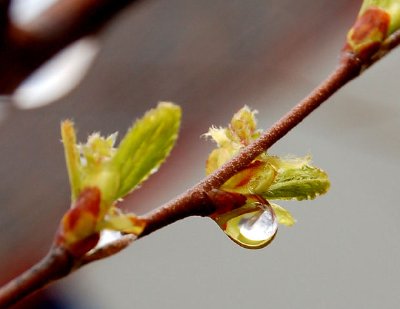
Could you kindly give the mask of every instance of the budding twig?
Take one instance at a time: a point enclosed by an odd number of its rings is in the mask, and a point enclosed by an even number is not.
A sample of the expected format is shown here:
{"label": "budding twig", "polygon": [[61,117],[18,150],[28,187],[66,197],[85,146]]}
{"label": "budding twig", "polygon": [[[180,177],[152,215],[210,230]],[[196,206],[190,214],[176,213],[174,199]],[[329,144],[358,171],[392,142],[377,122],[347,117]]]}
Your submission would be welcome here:
{"label": "budding twig", "polygon": [[[155,210],[141,217],[146,223],[145,231],[138,237],[140,238],[180,219],[196,215],[205,216],[210,214],[215,210],[208,200],[207,192],[220,186],[239,171],[244,168],[263,152],[268,149],[337,91],[371,65],[380,59],[400,43],[400,31],[391,35],[372,58],[364,63],[351,53],[343,53],[340,64],[329,77],[277,122],[258,139],[248,146],[218,170],[178,197]],[[126,235],[120,239],[102,247],[94,250],[82,257],[74,257],[65,249],[55,246],[45,258],[35,266],[0,289],[0,307],[11,305],[25,296],[55,280],[65,276],[84,265],[110,256],[125,248],[136,239],[134,236]],[[68,23],[64,34],[68,34],[66,39],[62,40],[52,47],[52,53],[60,49],[68,42],[97,29],[114,13],[132,1],[120,1],[104,0],[95,2],[88,0],[70,0],[70,9],[79,9],[76,20],[82,23],[83,30],[79,32],[75,26]],[[113,9],[111,13],[100,10],[89,14],[90,3],[99,3],[99,7]],[[82,18],[86,13],[91,18],[96,17],[91,25],[86,25]],[[34,61],[26,73],[42,62],[45,58]],[[62,7],[68,8],[68,1],[60,1]],[[5,89],[4,84],[0,84],[0,90]],[[8,87],[15,87],[18,81]],[[77,3],[82,3],[81,7]]]}

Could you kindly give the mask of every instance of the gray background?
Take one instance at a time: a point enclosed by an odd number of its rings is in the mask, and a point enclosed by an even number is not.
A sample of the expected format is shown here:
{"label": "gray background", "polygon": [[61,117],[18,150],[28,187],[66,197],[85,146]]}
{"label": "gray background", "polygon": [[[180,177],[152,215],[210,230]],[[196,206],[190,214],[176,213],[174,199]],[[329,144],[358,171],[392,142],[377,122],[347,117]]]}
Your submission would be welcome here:
{"label": "gray background", "polygon": [[[159,101],[171,100],[183,106],[183,125],[179,141],[170,159],[154,177],[125,201],[125,207],[141,213],[154,208],[183,191],[203,177],[205,159],[213,145],[199,137],[212,125],[225,125],[235,111],[245,104],[257,109],[260,127],[266,128],[304,96],[335,67],[347,28],[351,26],[361,1],[322,1],[150,0],[126,10],[101,36],[101,53],[87,77],[75,91],[55,104],[27,112],[10,108],[1,124],[0,181],[0,272],[4,278],[30,265],[46,252],[61,216],[68,206],[68,187],[59,135],[60,119],[73,118],[79,128],[79,137],[82,141],[92,131],[111,133],[117,130],[124,132],[133,120]],[[398,103],[399,51],[395,52],[349,84],[271,149],[271,153],[304,155],[312,152],[314,163],[328,171],[332,184],[329,194],[314,201],[281,203],[293,213],[298,222],[291,228],[281,227],[273,243],[265,249],[253,251],[240,248],[232,242],[208,218],[189,218],[165,228],[139,241],[123,252],[109,259],[87,266],[55,286],[56,293],[63,293],[76,307],[89,308],[241,308],[247,307],[286,308],[396,308],[400,302],[399,231],[398,184],[400,180],[400,107]]]}

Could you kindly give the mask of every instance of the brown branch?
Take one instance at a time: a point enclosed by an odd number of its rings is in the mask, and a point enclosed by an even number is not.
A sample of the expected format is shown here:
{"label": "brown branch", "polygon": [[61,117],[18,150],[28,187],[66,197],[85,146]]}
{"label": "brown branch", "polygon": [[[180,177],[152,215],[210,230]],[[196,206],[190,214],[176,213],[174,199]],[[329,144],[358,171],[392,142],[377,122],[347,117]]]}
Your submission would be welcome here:
{"label": "brown branch", "polygon": [[145,230],[140,236],[144,236],[160,228],[189,215],[209,215],[213,210],[204,206],[208,204],[206,192],[219,187],[238,172],[247,166],[258,156],[265,151],[297,125],[314,110],[345,84],[359,74],[361,65],[351,54],[346,54],[337,68],[326,80],[277,122],[259,138],[243,150],[219,169],[182,195],[152,212],[142,217],[147,223]]}
{"label": "brown branch", "polygon": [[64,277],[70,273],[73,263],[73,257],[65,250],[58,247],[53,247],[48,254],[41,261],[18,277],[4,286],[0,288],[0,308],[5,308],[12,305],[26,296],[40,289],[53,281]]}
{"label": "brown branch", "polygon": [[90,263],[113,255],[128,247],[131,243],[137,239],[136,235],[127,234],[122,236],[118,239],[102,247],[94,249],[93,251],[88,254],[84,256],[78,261],[74,264],[76,269],[82,266]]}
{"label": "brown branch", "polygon": [[[367,63],[363,63],[352,54],[346,53],[342,55],[340,64],[332,74],[319,86],[276,123],[257,140],[245,148],[236,156],[214,173],[180,196],[141,218],[147,222],[145,231],[138,237],[142,237],[178,220],[195,215],[206,216],[213,212],[215,208],[209,203],[207,192],[215,188],[219,188],[222,184],[246,166],[259,155],[268,149],[338,90],[359,74],[364,69],[368,67],[380,59],[400,43],[400,32],[395,32],[382,46],[381,50]],[[0,307],[5,307],[17,301],[32,292],[39,289],[52,281],[63,277],[86,264],[112,255],[127,247],[136,237],[125,235],[120,239],[105,246],[92,251],[80,258],[74,258],[65,250],[58,247],[53,247],[49,254],[35,266],[0,289]],[[110,3],[104,0],[100,3]],[[83,3],[92,3],[87,0]],[[130,1],[121,1],[122,4]],[[70,2],[76,4],[77,0]]]}
{"label": "brown branch", "polygon": [[388,37],[382,44],[379,50],[372,56],[370,60],[363,63],[361,72],[365,71],[369,67],[377,62],[385,56],[392,50],[398,46],[400,45],[400,30],[397,30]]}
{"label": "brown branch", "polygon": [[[202,216],[206,216],[214,211],[208,200],[206,192],[219,187],[239,171],[244,168],[258,156],[269,148],[292,129],[317,108],[338,90],[373,64],[381,59],[400,44],[400,31],[396,31],[383,43],[381,49],[373,56],[369,62],[363,63],[352,54],[346,52],[342,54],[341,61],[339,65],[331,75],[293,108],[258,139],[244,149],[236,156],[219,169],[199,183],[175,199],[169,202],[140,218],[147,222],[145,230],[138,238],[145,236],[161,228],[184,218],[197,215]],[[128,235],[124,235],[120,239],[94,251],[83,258],[80,265],[83,265],[108,257],[126,248],[126,247],[137,238]]]}
{"label": "brown branch", "polygon": [[[0,94],[8,94],[13,92],[19,84],[45,62],[61,50],[73,42],[85,36],[97,33],[100,30],[118,13],[130,4],[138,2],[140,0],[60,0],[51,7],[34,21],[22,28],[11,24],[5,38],[0,41],[0,75],[9,77],[0,79]],[[4,0],[0,0],[0,10],[3,3],[7,4],[10,1]]]}

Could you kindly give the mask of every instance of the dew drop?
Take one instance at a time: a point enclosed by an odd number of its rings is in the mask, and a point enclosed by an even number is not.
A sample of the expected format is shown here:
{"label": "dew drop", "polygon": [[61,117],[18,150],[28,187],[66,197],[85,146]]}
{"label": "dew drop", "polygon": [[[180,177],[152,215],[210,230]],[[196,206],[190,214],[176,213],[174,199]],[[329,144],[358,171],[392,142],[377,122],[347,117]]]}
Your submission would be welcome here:
{"label": "dew drop", "polygon": [[214,219],[227,236],[228,236],[236,243],[243,247],[251,249],[257,249],[262,248],[269,244],[277,233],[278,225],[277,219],[271,206],[270,206],[266,200],[265,203],[255,202],[248,203],[241,207],[226,213],[219,217]]}

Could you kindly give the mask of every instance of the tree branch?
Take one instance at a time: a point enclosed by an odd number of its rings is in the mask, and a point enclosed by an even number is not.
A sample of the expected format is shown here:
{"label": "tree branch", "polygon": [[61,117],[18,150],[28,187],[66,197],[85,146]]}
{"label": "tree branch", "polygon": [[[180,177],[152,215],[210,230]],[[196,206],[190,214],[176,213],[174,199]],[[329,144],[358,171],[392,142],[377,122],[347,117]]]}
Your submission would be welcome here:
{"label": "tree branch", "polygon": [[43,259],[34,266],[7,284],[0,288],[0,308],[5,308],[12,305],[26,296],[40,289],[53,281],[64,277],[70,273],[73,263],[73,257],[65,250],[58,247],[53,247]]}
{"label": "tree branch", "polygon": [[[215,210],[209,202],[207,194],[208,191],[218,188],[230,178],[249,164],[258,156],[269,148],[298,124],[308,115],[331,96],[334,93],[352,79],[358,75],[362,67],[360,62],[351,54],[344,54],[340,64],[330,76],[290,111],[278,121],[258,139],[244,149],[237,155],[219,169],[199,183],[175,199],[165,204],[159,208],[139,218],[146,221],[146,226],[144,232],[138,237],[140,238],[181,219],[191,216],[206,216],[211,214]],[[110,256],[128,246],[133,240],[126,235],[117,241],[109,244],[102,248],[95,250],[84,258],[84,264]]]}
{"label": "tree branch", "polygon": [[[400,32],[398,31],[388,38],[380,50],[367,62],[363,63],[351,53],[343,53],[340,64],[329,77],[276,123],[258,139],[244,149],[231,160],[201,182],[178,197],[152,212],[141,217],[147,224],[145,229],[140,238],[180,219],[195,215],[206,216],[214,212],[214,207],[209,201],[207,192],[220,186],[239,171],[244,168],[263,152],[268,149],[338,90],[358,75],[364,70],[380,59],[400,43]],[[17,301],[32,292],[39,289],[52,281],[63,277],[86,264],[112,255],[127,247],[137,237],[126,235],[120,239],[105,246],[91,251],[83,257],[75,258],[63,248],[53,247],[45,258],[35,266],[0,289],[0,307],[5,307]],[[120,1],[118,5],[113,6],[110,1],[103,0],[97,2],[109,7],[120,8],[131,1]],[[60,30],[72,33],[70,39],[78,37],[75,26],[70,25],[67,31],[62,26]],[[101,25],[111,14],[92,13],[96,16],[103,16],[97,26]],[[87,9],[97,1],[81,1],[87,5],[80,8]],[[82,34],[95,30],[94,25],[86,27]],[[71,6],[77,8],[78,0],[71,0]],[[50,38],[55,34],[50,34]]]}

